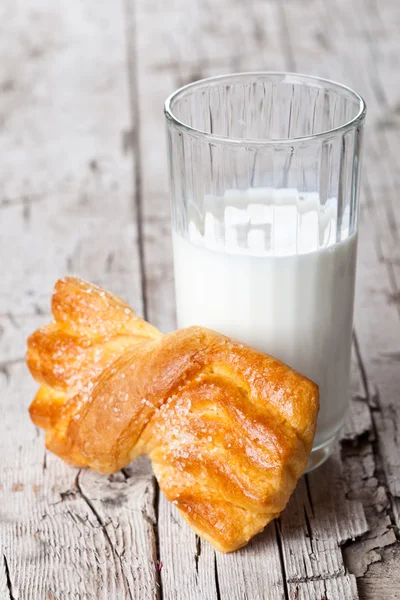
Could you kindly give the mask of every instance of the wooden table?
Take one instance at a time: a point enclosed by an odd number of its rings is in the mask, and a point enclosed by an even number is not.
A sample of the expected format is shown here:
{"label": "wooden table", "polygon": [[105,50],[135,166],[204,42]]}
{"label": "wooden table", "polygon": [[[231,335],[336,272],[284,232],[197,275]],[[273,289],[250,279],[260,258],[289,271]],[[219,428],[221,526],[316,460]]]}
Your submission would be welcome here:
{"label": "wooden table", "polygon": [[[399,137],[400,129],[400,3],[396,0],[137,0],[116,1],[96,0],[3,0],[0,5],[0,247],[1,265],[0,386],[0,600],[24,599],[246,600],[380,600],[400,598],[400,405],[400,201]],[[348,83],[364,94],[369,110],[365,145],[350,416],[335,454],[323,467],[301,480],[285,512],[246,548],[229,556],[215,553],[208,543],[200,541],[159,493],[147,462],[139,462],[115,476],[105,477],[89,471],[74,469],[44,450],[43,435],[30,422],[26,410],[36,388],[23,362],[27,335],[49,319],[49,298],[56,278],[72,272],[116,292],[164,332],[174,328],[174,303],[162,101],[173,89],[195,79],[218,73],[258,69],[307,71]]]}

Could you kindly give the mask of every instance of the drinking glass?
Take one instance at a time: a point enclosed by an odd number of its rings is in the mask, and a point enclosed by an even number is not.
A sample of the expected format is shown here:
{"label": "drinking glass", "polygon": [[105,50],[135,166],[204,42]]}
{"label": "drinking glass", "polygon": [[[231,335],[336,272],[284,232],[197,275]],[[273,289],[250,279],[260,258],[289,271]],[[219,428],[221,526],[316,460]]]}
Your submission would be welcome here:
{"label": "drinking glass", "polygon": [[257,72],[227,75],[197,81],[174,92],[165,103],[172,202],[172,227],[178,327],[200,325],[216,330],[280,359],[318,384],[320,391],[320,408],[317,430],[308,469],[316,468],[330,454],[344,419],[349,400],[349,381],[359,208],[360,157],[366,104],[359,95],[344,85],[318,78],[290,73]]}

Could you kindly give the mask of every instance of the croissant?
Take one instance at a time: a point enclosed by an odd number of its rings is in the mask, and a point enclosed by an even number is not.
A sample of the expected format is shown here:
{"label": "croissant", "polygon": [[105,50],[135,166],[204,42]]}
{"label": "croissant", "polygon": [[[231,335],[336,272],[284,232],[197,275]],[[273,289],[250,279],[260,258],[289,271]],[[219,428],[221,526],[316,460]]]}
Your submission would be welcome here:
{"label": "croissant", "polygon": [[36,425],[46,430],[46,447],[66,461],[77,466],[88,466],[101,473],[115,473],[140,455],[148,454],[161,489],[195,531],[221,552],[232,551],[244,545],[282,511],[306,466],[314,437],[318,408],[318,389],[315,384],[277,360],[205,328],[192,327],[164,335],[137,315],[119,298],[95,286],[75,278],[69,277],[57,282],[52,300],[54,321],[33,333],[28,340],[27,363],[32,375],[41,385],[30,407],[30,415]]}

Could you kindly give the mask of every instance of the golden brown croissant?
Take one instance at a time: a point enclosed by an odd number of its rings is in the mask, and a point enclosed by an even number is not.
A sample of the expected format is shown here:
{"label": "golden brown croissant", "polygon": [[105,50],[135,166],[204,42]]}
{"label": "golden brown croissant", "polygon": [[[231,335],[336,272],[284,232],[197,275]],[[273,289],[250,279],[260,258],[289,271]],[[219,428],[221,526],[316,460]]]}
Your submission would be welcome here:
{"label": "golden brown croissant", "polygon": [[27,363],[33,375],[42,385],[30,408],[31,417],[35,424],[46,429],[46,445],[50,450],[74,465],[87,466],[104,473],[115,472],[143,453],[149,455],[161,489],[198,534],[209,541],[220,551],[229,552],[244,545],[282,511],[306,466],[315,431],[318,408],[318,389],[316,385],[277,360],[207,329],[192,327],[163,336],[159,331],[141,319],[119,298],[79,279],[67,278],[57,282],[52,301],[53,322],[35,332],[28,340]]}

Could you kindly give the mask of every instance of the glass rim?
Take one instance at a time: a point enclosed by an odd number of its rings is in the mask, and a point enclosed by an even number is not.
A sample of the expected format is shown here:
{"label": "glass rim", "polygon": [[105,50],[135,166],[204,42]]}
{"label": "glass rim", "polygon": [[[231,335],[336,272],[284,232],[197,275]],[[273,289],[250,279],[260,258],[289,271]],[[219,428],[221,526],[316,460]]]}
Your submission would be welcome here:
{"label": "glass rim", "polygon": [[[320,138],[328,138],[338,133],[351,129],[364,120],[366,113],[366,104],[362,96],[348,86],[326,78],[300,73],[281,71],[250,71],[246,72],[230,73],[200,79],[179,88],[170,94],[164,103],[164,113],[167,121],[171,123],[188,134],[208,140],[209,142],[230,143],[237,145],[251,145],[264,146],[270,144],[276,144],[289,145],[314,140]],[[313,134],[305,136],[281,138],[242,138],[220,135],[194,128],[178,119],[173,112],[173,103],[189,90],[197,87],[201,87],[208,83],[228,81],[238,77],[250,77],[254,76],[287,76],[297,78],[305,82],[310,81],[328,84],[340,90],[349,94],[358,102],[358,110],[356,116],[336,127]]]}

